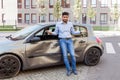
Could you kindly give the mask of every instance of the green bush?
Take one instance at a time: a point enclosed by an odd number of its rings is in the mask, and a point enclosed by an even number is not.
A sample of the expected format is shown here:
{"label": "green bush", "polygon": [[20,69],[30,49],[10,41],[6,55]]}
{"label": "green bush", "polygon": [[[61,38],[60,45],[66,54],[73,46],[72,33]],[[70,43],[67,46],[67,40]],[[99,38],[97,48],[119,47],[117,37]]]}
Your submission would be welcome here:
{"label": "green bush", "polygon": [[5,26],[0,26],[0,28],[13,28],[13,26],[9,25]]}
{"label": "green bush", "polygon": [[17,31],[21,29],[21,28],[14,29],[13,26],[9,25],[4,25],[6,26],[0,26],[0,31]]}

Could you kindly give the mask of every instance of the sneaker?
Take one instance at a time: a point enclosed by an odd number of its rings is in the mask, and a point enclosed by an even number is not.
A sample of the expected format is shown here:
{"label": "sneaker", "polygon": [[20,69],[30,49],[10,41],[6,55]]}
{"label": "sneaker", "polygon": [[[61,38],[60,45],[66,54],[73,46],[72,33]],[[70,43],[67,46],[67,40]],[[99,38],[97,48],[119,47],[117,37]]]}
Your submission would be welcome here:
{"label": "sneaker", "polygon": [[72,73],[72,71],[68,71],[67,74],[67,76],[70,76]]}
{"label": "sneaker", "polygon": [[77,71],[73,71],[74,75],[78,75]]}

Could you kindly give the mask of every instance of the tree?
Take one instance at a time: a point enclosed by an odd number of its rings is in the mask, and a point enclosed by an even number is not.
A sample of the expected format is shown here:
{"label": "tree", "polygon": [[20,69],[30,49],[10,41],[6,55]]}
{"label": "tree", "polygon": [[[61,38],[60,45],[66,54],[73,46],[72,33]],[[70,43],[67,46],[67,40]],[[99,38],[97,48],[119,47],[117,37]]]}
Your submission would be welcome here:
{"label": "tree", "polygon": [[114,21],[116,25],[117,28],[117,26],[118,20],[120,16],[120,12],[118,8],[118,4],[117,3],[113,5],[115,6],[111,9],[111,16]]}
{"label": "tree", "polygon": [[46,2],[46,0],[37,0],[37,6],[39,9],[40,16],[48,15],[46,14],[47,12],[47,8],[45,4]]}
{"label": "tree", "polygon": [[54,6],[54,10],[53,14],[54,16],[57,20],[58,22],[58,20],[61,16],[62,12],[62,9],[60,0],[57,0]]}
{"label": "tree", "polygon": [[96,13],[96,12],[91,6],[90,4],[87,9],[87,16],[91,19],[95,17]]}
{"label": "tree", "polygon": [[75,21],[81,22],[79,21],[80,19],[80,17],[82,13],[82,7],[81,0],[75,0],[73,8],[73,16],[75,17]]}

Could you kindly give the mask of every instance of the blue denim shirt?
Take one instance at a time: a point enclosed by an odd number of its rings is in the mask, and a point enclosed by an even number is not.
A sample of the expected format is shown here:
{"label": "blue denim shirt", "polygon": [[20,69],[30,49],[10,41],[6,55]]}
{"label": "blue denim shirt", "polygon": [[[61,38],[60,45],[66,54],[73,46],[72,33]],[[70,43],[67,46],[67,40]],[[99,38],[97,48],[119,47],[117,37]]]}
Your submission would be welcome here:
{"label": "blue denim shirt", "polygon": [[65,23],[61,21],[61,22],[56,23],[55,31],[51,33],[54,35],[58,35],[59,38],[71,38],[73,36],[70,34],[80,34],[80,31],[75,31],[73,26],[72,22],[69,22]]}

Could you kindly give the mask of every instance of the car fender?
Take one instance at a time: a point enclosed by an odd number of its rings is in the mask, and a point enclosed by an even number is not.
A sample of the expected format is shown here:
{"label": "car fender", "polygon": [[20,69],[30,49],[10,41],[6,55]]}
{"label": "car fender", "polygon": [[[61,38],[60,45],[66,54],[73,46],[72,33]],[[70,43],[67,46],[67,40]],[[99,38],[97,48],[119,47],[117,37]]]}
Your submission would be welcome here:
{"label": "car fender", "polygon": [[92,44],[93,45],[89,44],[91,45],[87,44],[89,45],[85,47],[87,48],[84,49],[82,54],[81,55],[81,61],[85,60],[84,59],[85,53],[91,48],[96,48],[100,50],[101,52],[101,56],[103,53],[103,51],[101,46],[100,45]]}

